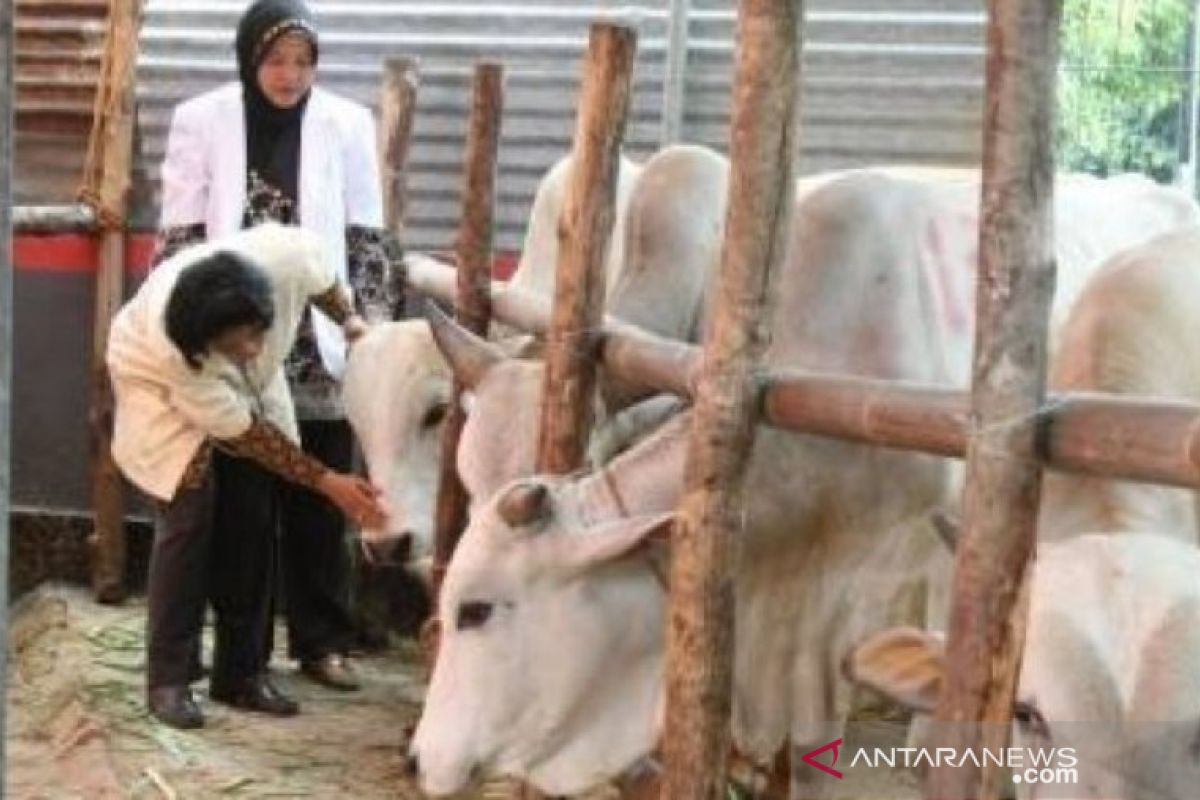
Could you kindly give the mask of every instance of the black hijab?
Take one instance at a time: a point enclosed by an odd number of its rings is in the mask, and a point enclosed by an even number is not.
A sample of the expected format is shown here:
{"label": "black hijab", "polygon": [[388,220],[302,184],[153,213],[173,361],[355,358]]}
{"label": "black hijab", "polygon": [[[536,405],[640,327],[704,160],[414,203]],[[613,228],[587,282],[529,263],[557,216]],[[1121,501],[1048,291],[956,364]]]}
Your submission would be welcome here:
{"label": "black hijab", "polygon": [[311,14],[302,0],[255,0],[243,14],[237,29],[236,50],[240,80],[243,87],[246,124],[247,168],[282,192],[295,203],[298,196],[298,180],[302,121],[309,92],[292,108],[280,108],[274,105],[262,91],[257,82],[258,67],[275,41],[285,34],[299,32],[309,38],[315,64],[318,52],[317,34]]}

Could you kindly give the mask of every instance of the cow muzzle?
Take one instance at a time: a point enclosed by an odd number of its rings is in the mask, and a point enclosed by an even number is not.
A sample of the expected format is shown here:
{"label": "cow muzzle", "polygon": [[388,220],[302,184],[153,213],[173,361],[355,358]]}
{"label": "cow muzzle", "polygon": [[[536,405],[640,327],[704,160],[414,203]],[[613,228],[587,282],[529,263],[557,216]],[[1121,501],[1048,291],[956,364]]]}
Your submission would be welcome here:
{"label": "cow muzzle", "polygon": [[404,759],[403,770],[405,778],[417,785],[426,796],[437,798],[462,797],[465,793],[479,788],[483,784],[484,771],[481,765],[475,765],[464,773],[442,776],[440,780],[435,774],[437,770],[425,770],[416,748],[409,750]]}

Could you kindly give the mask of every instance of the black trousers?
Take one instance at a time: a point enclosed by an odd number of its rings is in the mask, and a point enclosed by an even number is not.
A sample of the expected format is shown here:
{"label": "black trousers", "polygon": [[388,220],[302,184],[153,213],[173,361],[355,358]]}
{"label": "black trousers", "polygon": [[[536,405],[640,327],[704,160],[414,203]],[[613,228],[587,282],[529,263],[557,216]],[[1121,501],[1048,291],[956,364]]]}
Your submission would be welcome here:
{"label": "black trousers", "polygon": [[211,684],[215,691],[235,690],[247,679],[265,670],[269,655],[269,634],[276,577],[280,491],[280,480],[254,462],[216,452],[204,485],[196,489],[181,489],[170,503],[156,503],[155,533],[148,578],[148,687],[183,686],[198,677],[201,632],[207,603],[212,602],[215,618],[215,640]]}
{"label": "black trousers", "polygon": [[[350,560],[346,542],[344,515],[322,496],[298,486],[286,484],[283,491],[282,522],[282,567],[289,656],[300,661],[313,660],[331,653],[347,653],[354,640],[354,627],[349,598]],[[348,421],[300,421],[302,449],[330,467],[344,473],[352,469],[353,437]]]}

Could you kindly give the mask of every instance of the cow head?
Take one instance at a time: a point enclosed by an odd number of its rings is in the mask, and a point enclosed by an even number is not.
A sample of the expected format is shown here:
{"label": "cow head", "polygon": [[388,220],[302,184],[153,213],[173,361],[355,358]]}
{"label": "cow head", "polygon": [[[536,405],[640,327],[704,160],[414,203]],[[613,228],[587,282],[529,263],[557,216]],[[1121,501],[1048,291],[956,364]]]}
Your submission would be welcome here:
{"label": "cow head", "polygon": [[434,345],[426,323],[417,319],[376,325],[356,343],[349,356],[343,384],[343,399],[347,415],[358,438],[372,481],[382,489],[390,526],[387,530],[363,530],[364,543],[377,553],[398,560],[427,558],[431,554],[434,499],[436,495],[441,428],[450,401],[451,373]]}
{"label": "cow head", "polygon": [[439,604],[443,627],[441,647],[410,754],[424,791],[437,796],[458,792],[482,774],[515,774],[551,794],[574,794],[622,771],[653,748],[657,731],[663,645],[664,594],[642,546],[671,519],[669,514],[582,523],[570,484],[563,479],[530,478],[513,483],[475,512],[447,573]]}
{"label": "cow head", "polygon": [[543,375],[543,363],[522,358],[532,350],[531,339],[523,338],[504,348],[481,339],[453,321],[434,306],[429,311],[430,326],[438,348],[465,389],[464,402],[469,412],[460,439],[457,457],[458,474],[473,502],[487,499],[510,480],[531,475],[535,470]]}
{"label": "cow head", "polygon": [[[363,530],[363,541],[372,551],[391,560],[426,559],[432,552],[434,507],[440,470],[442,429],[451,404],[452,374],[425,320],[410,320],[376,325],[352,348],[343,382],[343,398],[347,413],[361,446],[371,480],[382,489],[389,518],[388,530]],[[473,362],[468,358],[466,370],[477,379],[494,363],[513,352],[523,352],[530,340],[523,338],[497,346],[482,342]],[[533,472],[531,457],[523,474]]]}

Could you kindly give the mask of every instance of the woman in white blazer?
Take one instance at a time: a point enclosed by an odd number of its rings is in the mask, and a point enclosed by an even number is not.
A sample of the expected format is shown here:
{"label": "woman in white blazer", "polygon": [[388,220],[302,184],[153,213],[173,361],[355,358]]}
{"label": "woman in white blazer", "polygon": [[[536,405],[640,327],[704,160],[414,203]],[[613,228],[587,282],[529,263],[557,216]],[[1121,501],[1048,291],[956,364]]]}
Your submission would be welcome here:
{"label": "woman in white blazer", "polygon": [[[175,109],[162,168],[162,211],[157,260],[169,256],[181,247],[270,221],[303,227],[320,234],[331,268],[352,292],[356,308],[367,321],[390,319],[397,301],[390,296],[389,259],[382,230],[382,204],[374,122],[369,109],[313,85],[319,45],[311,15],[301,0],[258,0],[249,6],[238,25],[236,48],[240,79],[184,102]],[[354,633],[348,595],[350,567],[342,515],[322,498],[297,486],[281,487],[282,566],[290,654],[309,677],[333,688],[354,689],[358,685],[347,655]],[[286,367],[305,452],[338,469],[351,469],[353,439],[337,391],[347,347],[338,326],[314,308],[304,321]]]}

